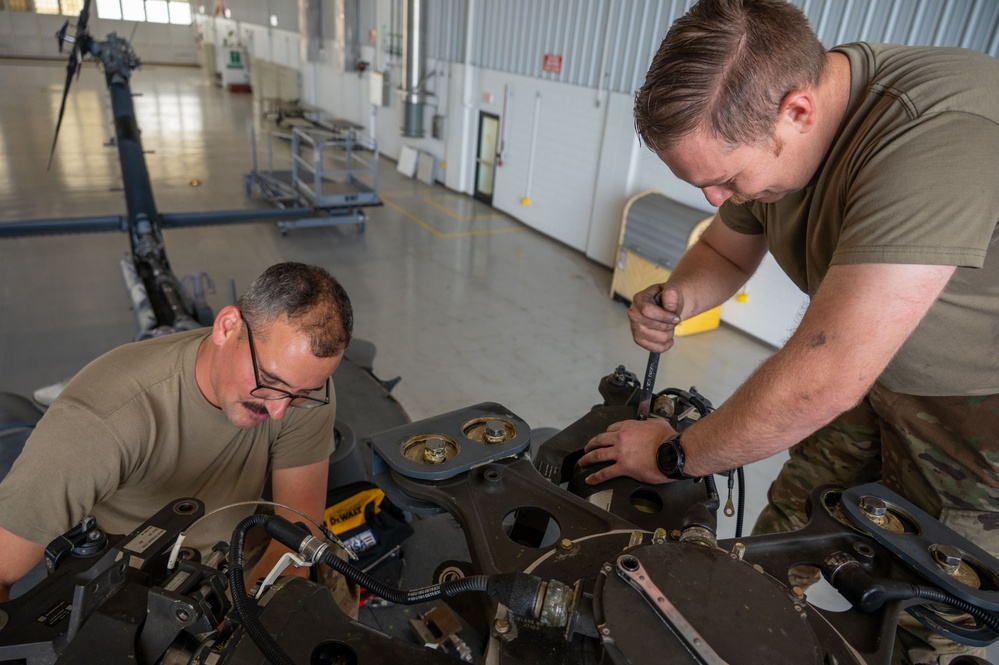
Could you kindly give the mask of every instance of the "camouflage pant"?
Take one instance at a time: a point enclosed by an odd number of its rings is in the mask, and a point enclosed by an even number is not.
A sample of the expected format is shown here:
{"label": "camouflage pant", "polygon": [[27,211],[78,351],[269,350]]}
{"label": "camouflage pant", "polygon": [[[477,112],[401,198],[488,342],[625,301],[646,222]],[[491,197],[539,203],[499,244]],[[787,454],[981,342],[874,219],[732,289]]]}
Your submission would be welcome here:
{"label": "camouflage pant", "polygon": [[[754,528],[754,535],[800,529],[806,522],[805,503],[812,489],[823,484],[850,486],[878,480],[995,556],[999,556],[999,395],[968,397],[923,397],[899,394],[876,384],[860,404],[791,449],[789,459],[768,491],[769,504],[762,512]],[[893,662],[902,663],[943,665],[969,650],[930,633],[905,616],[898,636],[905,649],[897,649]]]}

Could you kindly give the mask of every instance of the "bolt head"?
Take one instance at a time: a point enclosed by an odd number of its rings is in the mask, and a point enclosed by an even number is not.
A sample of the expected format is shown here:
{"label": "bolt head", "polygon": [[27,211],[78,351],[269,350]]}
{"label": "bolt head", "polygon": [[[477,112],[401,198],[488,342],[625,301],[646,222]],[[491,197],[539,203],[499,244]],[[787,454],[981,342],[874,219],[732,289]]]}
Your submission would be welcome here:
{"label": "bolt head", "polygon": [[939,563],[949,567],[956,567],[960,565],[962,561],[962,553],[958,548],[948,545],[940,544],[933,547],[933,556]]}
{"label": "bolt head", "polygon": [[502,443],[506,438],[506,423],[501,420],[495,419],[490,419],[485,423],[484,432],[484,437],[488,443]]}
{"label": "bolt head", "polygon": [[860,507],[863,513],[869,517],[874,518],[880,518],[884,517],[887,511],[887,504],[882,500],[876,497],[870,496],[863,496],[860,501]]}
{"label": "bolt head", "polygon": [[425,440],[423,453],[424,461],[430,464],[440,464],[446,461],[447,457],[447,449],[445,441],[438,437],[432,437]]}

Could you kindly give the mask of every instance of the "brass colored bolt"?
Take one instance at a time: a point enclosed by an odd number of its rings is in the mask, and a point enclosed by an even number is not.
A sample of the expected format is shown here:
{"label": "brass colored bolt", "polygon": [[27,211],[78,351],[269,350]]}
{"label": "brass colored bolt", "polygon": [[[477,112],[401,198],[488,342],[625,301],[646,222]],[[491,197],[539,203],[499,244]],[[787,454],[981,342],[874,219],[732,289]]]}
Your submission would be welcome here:
{"label": "brass colored bolt", "polygon": [[494,629],[498,634],[503,635],[509,633],[511,627],[508,620],[504,618],[497,618],[494,623]]}
{"label": "brass colored bolt", "polygon": [[558,543],[558,549],[565,551],[571,551],[573,547],[573,543],[571,539],[565,538],[561,538]]}

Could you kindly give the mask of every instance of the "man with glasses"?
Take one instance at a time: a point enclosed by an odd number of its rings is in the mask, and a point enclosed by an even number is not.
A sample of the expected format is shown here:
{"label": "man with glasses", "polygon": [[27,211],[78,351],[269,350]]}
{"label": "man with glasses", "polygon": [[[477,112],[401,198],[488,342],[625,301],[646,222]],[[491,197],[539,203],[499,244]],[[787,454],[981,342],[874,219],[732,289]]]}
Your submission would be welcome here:
{"label": "man with glasses", "polygon": [[[0,600],[7,600],[10,586],[40,561],[46,545],[90,514],[96,517],[98,526],[108,533],[128,533],[173,500],[187,496],[201,498],[208,511],[231,504],[259,499],[269,477],[274,499],[321,522],[325,508],[328,458],[334,447],[335,399],[330,377],[340,362],[352,332],[352,305],[341,285],[324,269],[298,263],[274,265],[257,278],[236,305],[222,308],[211,327],[120,346],[91,363],[73,379],[40,421],[8,476],[0,484]],[[233,525],[256,509],[252,504],[220,512],[191,530],[186,543],[206,554],[216,542],[229,539]],[[284,551],[276,542],[268,548],[250,575],[252,581],[266,574]],[[349,592],[333,589],[339,603],[349,606]],[[276,512],[297,521],[302,518],[280,509]]]}

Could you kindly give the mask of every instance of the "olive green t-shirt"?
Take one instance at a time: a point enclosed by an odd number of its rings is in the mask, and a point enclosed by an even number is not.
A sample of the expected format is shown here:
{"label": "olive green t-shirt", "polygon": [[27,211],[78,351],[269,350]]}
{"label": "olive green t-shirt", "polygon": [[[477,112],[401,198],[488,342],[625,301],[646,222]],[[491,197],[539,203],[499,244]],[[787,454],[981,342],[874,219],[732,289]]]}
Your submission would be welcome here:
{"label": "olive green t-shirt", "polygon": [[820,170],[806,188],[775,203],[722,204],[721,217],[730,228],[743,233],[765,233],[775,260],[803,292],[814,296],[830,265],[873,263],[952,265],[959,266],[942,294],[879,378],[890,390],[915,395],[970,395],[999,393],[999,250],[996,246],[999,205],[999,61],[985,54],[963,49],[856,43],[834,48],[849,57],[852,78],[849,104],[843,123]]}
{"label": "olive green t-shirt", "polygon": [[[221,410],[208,403],[195,382],[195,363],[199,347],[211,329],[201,329],[124,345],[98,358],[78,373],[41,419],[5,480],[0,485],[0,526],[21,537],[44,546],[91,513],[107,533],[128,533],[178,497],[197,497],[206,503],[206,512],[230,503],[258,499],[270,471],[310,464],[328,458],[334,447],[335,403],[315,409],[288,409],[282,421],[267,420],[252,428],[240,429],[230,424]],[[252,506],[223,512],[190,531],[187,543],[205,552],[220,540],[229,540],[234,525],[255,510]]]}

